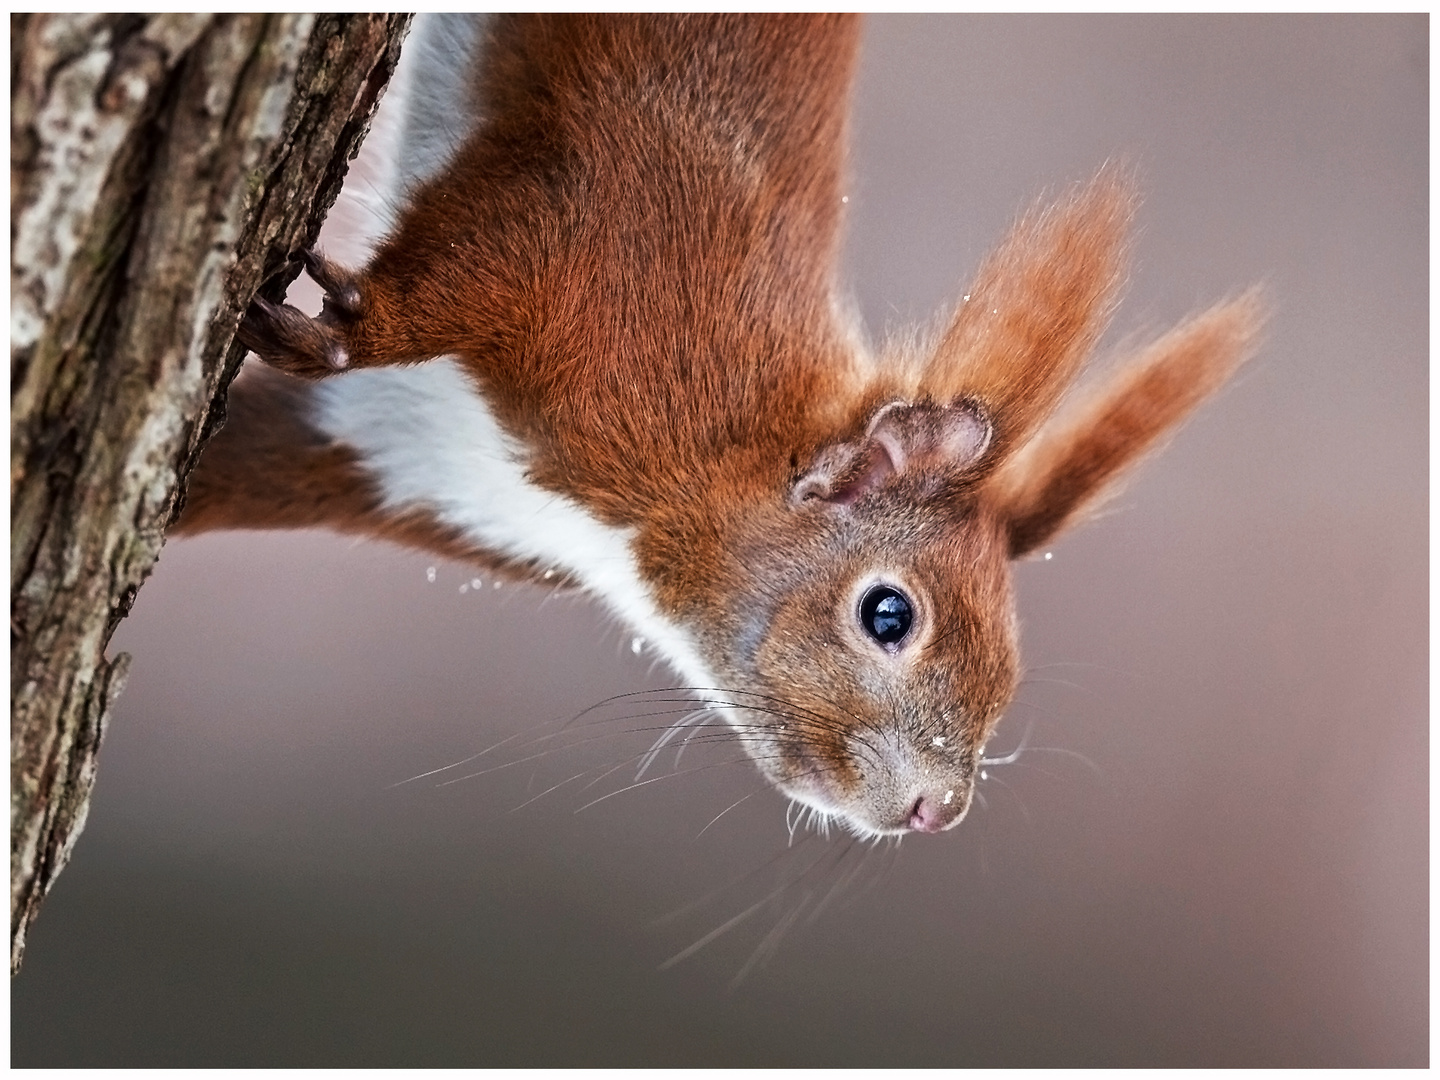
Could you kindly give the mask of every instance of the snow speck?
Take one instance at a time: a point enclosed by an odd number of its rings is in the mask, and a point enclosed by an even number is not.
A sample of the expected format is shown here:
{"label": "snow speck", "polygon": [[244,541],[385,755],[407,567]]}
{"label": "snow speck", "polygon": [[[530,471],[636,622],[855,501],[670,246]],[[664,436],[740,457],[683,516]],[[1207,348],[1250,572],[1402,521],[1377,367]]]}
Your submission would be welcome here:
{"label": "snow speck", "polygon": [[636,637],[631,640],[630,649],[633,654],[638,655],[642,652],[646,641],[641,637]]}
{"label": "snow speck", "polygon": [[1048,561],[1053,558],[1053,552],[1046,552],[1044,555],[1044,560]]}
{"label": "snow speck", "polygon": [[499,590],[503,584],[501,580],[496,580],[493,584],[493,589]]}
{"label": "snow speck", "polygon": [[983,780],[988,780],[988,772],[985,770],[980,770],[980,778]]}
{"label": "snow speck", "polygon": [[932,746],[939,747],[944,747],[947,739],[943,736],[936,736],[932,738]]}
{"label": "snow speck", "polygon": [[555,574],[555,569],[547,569],[543,576],[545,580],[549,580],[553,578]]}
{"label": "snow speck", "polygon": [[458,586],[458,591],[461,595],[467,593],[470,589],[469,583],[463,583]]}
{"label": "snow speck", "polygon": [[953,789],[947,791],[943,800],[944,805],[948,805],[952,802],[954,795]]}
{"label": "snow speck", "polygon": [[426,581],[433,584],[436,580],[436,576],[437,574],[436,567],[431,566],[426,569]]}
{"label": "snow speck", "polygon": [[845,204],[849,202],[848,196],[842,196],[842,204]]}

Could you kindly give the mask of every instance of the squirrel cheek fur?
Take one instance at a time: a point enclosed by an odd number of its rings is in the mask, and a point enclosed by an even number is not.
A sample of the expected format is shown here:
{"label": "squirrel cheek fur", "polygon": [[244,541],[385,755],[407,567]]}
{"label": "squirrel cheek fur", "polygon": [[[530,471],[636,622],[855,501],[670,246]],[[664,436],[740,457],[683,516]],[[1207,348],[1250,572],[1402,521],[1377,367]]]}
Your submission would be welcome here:
{"label": "squirrel cheek fur", "polygon": [[1111,166],[1050,205],[1028,209],[981,269],[945,327],[928,342],[869,355],[836,292],[847,99],[859,35],[854,16],[535,16],[495,17],[480,36],[472,102],[480,118],[437,174],[410,190],[393,228],[358,273],[307,252],[306,268],[328,297],[319,317],[257,300],[239,334],[272,370],[236,384],[233,422],[213,441],[193,479],[181,529],[326,525],[477,561],[499,573],[585,588],[651,640],[733,730],[765,776],[784,793],[863,835],[947,829],[966,814],[985,742],[1015,690],[1019,669],[1009,566],[1093,508],[1126,469],[1162,440],[1251,353],[1262,308],[1253,292],[1197,315],[1124,363],[1085,398],[1059,405],[1107,324],[1122,276],[1134,195],[1127,173]]}

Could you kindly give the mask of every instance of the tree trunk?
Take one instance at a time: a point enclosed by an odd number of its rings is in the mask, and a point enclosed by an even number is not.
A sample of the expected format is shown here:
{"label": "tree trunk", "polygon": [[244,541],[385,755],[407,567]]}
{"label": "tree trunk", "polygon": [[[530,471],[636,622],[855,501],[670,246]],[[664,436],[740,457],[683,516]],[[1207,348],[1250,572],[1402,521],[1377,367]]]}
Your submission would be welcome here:
{"label": "tree trunk", "polygon": [[244,353],[232,340],[240,317],[261,283],[275,300],[299,271],[290,256],[314,240],[398,57],[409,17],[376,15],[12,15],[12,478],[12,972],[18,968],[27,929],[82,829],[109,706],[123,683],[129,657],[105,658],[108,641],[156,559],[200,447],[223,420],[225,390]]}

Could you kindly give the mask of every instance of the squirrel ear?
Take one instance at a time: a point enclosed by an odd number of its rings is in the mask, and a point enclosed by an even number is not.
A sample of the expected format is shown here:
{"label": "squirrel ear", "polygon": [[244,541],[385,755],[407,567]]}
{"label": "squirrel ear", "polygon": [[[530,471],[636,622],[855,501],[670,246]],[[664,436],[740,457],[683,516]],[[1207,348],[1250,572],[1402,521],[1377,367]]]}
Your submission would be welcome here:
{"label": "squirrel ear", "polygon": [[1107,166],[1090,182],[1054,204],[1025,214],[1002,244],[985,261],[920,376],[919,391],[939,401],[965,397],[982,403],[995,425],[995,458],[1001,461],[1023,446],[1052,412],[1105,328],[1124,270],[1127,232],[1135,204],[1134,185],[1125,167]]}
{"label": "squirrel ear", "polygon": [[807,471],[793,483],[789,499],[793,506],[815,501],[846,506],[897,477],[919,471],[965,472],[979,464],[992,440],[993,431],[989,419],[975,402],[964,399],[947,404],[893,402],[876,409],[861,436],[826,446],[818,452]]}
{"label": "squirrel ear", "polygon": [[1102,501],[1125,470],[1162,442],[1202,401],[1216,391],[1253,352],[1266,309],[1258,289],[1234,300],[1214,307],[1168,333],[1121,368],[1087,397],[1079,400],[1043,428],[1019,453],[1005,460],[986,482],[993,498],[1009,525],[1011,557],[1019,557],[1050,540],[1071,522]]}

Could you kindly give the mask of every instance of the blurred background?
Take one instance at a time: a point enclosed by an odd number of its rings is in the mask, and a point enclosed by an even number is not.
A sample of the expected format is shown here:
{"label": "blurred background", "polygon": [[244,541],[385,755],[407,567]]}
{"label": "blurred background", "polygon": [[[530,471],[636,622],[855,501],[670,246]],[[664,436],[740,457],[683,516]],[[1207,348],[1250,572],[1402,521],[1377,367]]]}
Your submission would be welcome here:
{"label": "blurred background", "polygon": [[[136,659],[107,736],[89,825],[37,924],[12,993],[12,1065],[936,1065],[1417,1066],[1428,1062],[1427,436],[1428,22],[1404,17],[871,17],[855,100],[848,272],[873,337],[928,319],[951,300],[1021,206],[1121,155],[1139,165],[1145,191],[1131,284],[1108,342],[1159,331],[1199,307],[1263,281],[1275,309],[1262,354],[1102,516],[1017,571],[1027,680],[991,746],[1017,760],[987,769],[982,802],[955,832],[874,847],[787,832],[784,803],[728,748],[668,750],[629,791],[658,719],[629,699],[587,707],[673,678],[586,602],[489,582],[464,566],[324,534],[227,534],[171,543],[113,644]],[[492,748],[464,766],[400,784]]]}

